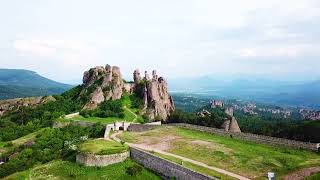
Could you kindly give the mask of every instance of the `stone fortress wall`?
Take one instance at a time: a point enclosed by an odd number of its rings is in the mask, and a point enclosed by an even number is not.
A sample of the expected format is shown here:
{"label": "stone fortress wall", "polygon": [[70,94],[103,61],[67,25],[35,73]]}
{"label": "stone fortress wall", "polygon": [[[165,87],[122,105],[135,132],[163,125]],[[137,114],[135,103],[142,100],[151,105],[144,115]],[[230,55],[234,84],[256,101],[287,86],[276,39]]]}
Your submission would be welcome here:
{"label": "stone fortress wall", "polygon": [[130,153],[129,151],[122,153],[115,154],[109,155],[100,155],[81,153],[76,155],[76,163],[86,166],[102,167],[121,162],[125,161],[127,158],[131,157],[131,159],[142,165],[146,168],[151,170],[159,174],[165,179],[171,179],[173,178],[179,180],[216,180],[216,178],[208,176],[202,174],[189,169],[177,164],[164,159],[154,155],[148,152],[132,147],[130,147]]}
{"label": "stone fortress wall", "polygon": [[85,166],[96,166],[101,167],[106,166],[117,163],[125,161],[126,159],[130,157],[130,153],[129,151],[121,153],[108,155],[101,155],[89,154],[81,153],[76,155],[76,162]]}
{"label": "stone fortress wall", "polygon": [[64,122],[56,121],[54,122],[52,127],[55,128],[62,128],[66,126],[71,125],[85,127],[93,126],[96,123],[81,121],[76,121]]}
{"label": "stone fortress wall", "polygon": [[130,124],[129,128],[128,126],[128,131],[135,132],[139,132],[148,131],[153,129],[157,127],[157,126],[161,126],[161,121],[157,122],[155,122],[143,124]]}
{"label": "stone fortress wall", "polygon": [[194,130],[197,130],[210,133],[215,134],[226,136],[231,136],[235,138],[265,144],[276,146],[286,146],[299,149],[302,149],[314,151],[319,151],[319,144],[292,140],[267,136],[248,133],[241,133],[227,132],[222,129],[220,129],[209,127],[195,125],[182,123],[174,123],[170,124],[167,125],[171,126],[174,126],[181,127]]}
{"label": "stone fortress wall", "polygon": [[131,153],[130,155],[132,159],[140,164],[141,164],[146,168],[150,169],[160,174],[165,179],[171,179],[173,178],[179,180],[210,180],[215,179],[215,178],[201,174],[186,168],[174,163],[156,156],[144,151],[140,150],[136,148],[130,147],[130,151]]}

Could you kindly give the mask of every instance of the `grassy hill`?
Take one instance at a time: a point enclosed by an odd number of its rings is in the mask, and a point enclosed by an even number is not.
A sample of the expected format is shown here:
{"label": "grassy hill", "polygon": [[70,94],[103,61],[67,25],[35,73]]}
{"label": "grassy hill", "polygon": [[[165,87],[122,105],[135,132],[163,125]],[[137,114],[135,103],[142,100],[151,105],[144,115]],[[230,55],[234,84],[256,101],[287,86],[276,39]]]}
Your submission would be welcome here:
{"label": "grassy hill", "polygon": [[162,179],[150,171],[143,168],[141,172],[134,176],[131,176],[126,172],[128,168],[137,165],[134,161],[130,160],[120,163],[115,164],[105,167],[98,168],[96,167],[84,167],[72,162],[64,161],[60,160],[56,160],[48,163],[44,165],[37,166],[28,170],[21,172],[15,173],[3,179],[8,180],[23,179],[27,180],[36,179],[122,179],[145,180],[143,179],[153,180],[157,180]]}
{"label": "grassy hill", "polygon": [[10,99],[20,97],[39,96],[55,94],[60,94],[71,88],[73,86],[54,81],[41,76],[35,72],[27,70],[17,69],[0,69],[0,99]]}

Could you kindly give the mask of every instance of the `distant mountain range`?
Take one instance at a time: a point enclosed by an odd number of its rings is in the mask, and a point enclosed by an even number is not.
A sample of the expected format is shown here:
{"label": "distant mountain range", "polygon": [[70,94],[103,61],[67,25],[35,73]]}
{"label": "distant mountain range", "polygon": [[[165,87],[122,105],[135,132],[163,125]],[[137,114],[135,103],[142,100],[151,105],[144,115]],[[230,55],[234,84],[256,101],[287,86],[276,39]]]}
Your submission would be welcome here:
{"label": "distant mountain range", "polygon": [[192,93],[210,96],[217,96],[228,99],[235,99],[250,100],[265,103],[290,106],[310,108],[313,109],[320,109],[320,81],[304,82],[281,81],[258,78],[239,79],[231,80],[224,80],[223,78],[197,77],[199,78],[179,79],[175,79],[169,80],[169,86],[171,91],[176,92]]}
{"label": "distant mountain range", "polygon": [[46,78],[41,76],[35,72],[27,70],[19,69],[0,69],[0,99],[9,99],[21,97],[38,96],[57,94],[60,94],[65,91],[71,88],[73,86],[66,84],[60,83]]}

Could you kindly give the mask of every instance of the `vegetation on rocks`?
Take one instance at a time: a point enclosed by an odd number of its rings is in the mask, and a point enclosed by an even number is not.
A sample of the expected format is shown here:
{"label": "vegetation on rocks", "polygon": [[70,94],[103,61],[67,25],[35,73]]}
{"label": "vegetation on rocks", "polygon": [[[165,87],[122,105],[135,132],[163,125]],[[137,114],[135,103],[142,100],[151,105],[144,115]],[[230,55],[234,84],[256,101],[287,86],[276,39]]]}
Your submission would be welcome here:
{"label": "vegetation on rocks", "polygon": [[8,113],[1,117],[0,118],[0,141],[8,141],[13,140],[26,135],[30,133],[34,132],[44,127],[48,127],[52,126],[53,121],[63,115],[78,111],[81,108],[81,104],[75,99],[79,92],[80,87],[76,87],[59,96],[53,96],[57,101],[51,101],[47,103],[34,107],[25,107],[23,106]]}

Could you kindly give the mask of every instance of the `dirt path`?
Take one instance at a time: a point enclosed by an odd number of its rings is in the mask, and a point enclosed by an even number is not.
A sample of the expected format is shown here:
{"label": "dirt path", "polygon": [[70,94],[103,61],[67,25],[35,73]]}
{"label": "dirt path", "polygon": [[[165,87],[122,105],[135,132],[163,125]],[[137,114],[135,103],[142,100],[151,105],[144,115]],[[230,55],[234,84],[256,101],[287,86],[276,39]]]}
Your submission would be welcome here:
{"label": "dirt path", "polygon": [[[247,178],[234,173],[227,171],[226,170],[210,166],[207,165],[201,162],[197,161],[184,157],[174,154],[159,150],[146,145],[142,145],[130,143],[125,143],[131,147],[133,147],[149,151],[151,151],[166,155],[181,159],[183,161],[192,163],[196,165],[204,167],[225,175],[236,178],[240,180],[250,180]],[[122,130],[111,135],[111,139],[115,139],[114,140],[119,142],[121,141],[117,136],[122,133]]]}
{"label": "dirt path", "polygon": [[125,109],[135,116],[135,118],[131,121],[134,122],[136,121],[138,117],[136,113],[135,113],[125,106],[124,105],[124,109]]}
{"label": "dirt path", "polygon": [[302,169],[287,175],[282,179],[286,180],[302,180],[316,173],[320,172],[320,167],[312,167],[308,168]]}

